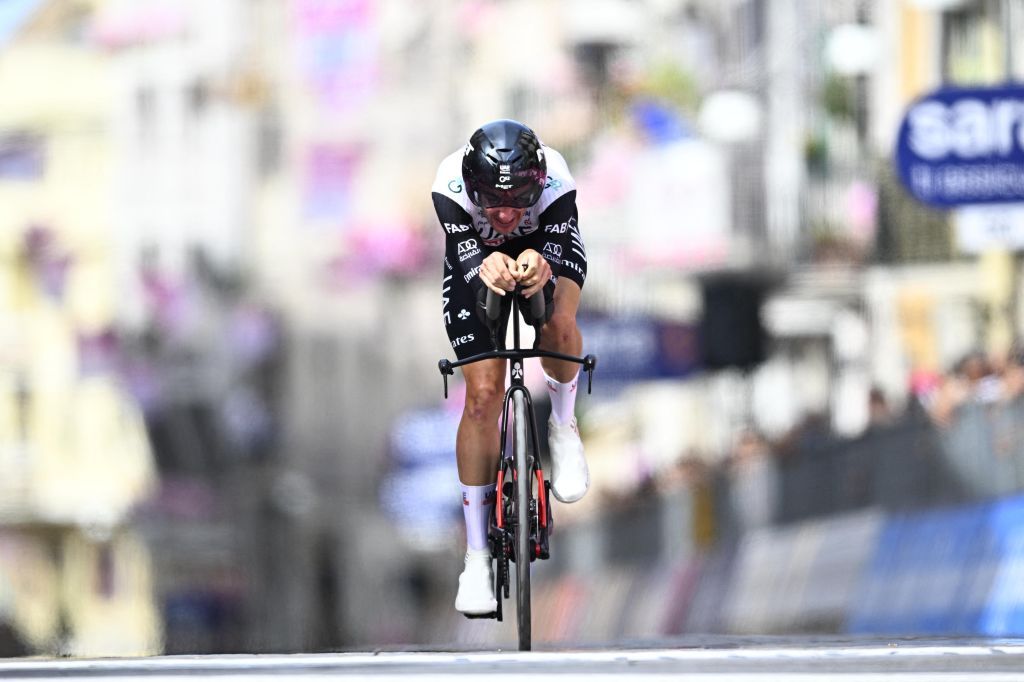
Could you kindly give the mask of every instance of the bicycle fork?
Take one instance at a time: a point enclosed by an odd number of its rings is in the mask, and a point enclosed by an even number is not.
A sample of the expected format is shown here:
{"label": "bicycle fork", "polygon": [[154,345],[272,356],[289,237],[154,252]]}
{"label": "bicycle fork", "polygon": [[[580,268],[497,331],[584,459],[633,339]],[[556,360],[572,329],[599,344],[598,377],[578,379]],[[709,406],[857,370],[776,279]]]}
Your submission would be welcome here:
{"label": "bicycle fork", "polygon": [[[552,524],[551,506],[549,502],[550,482],[545,480],[539,457],[539,436],[534,414],[531,396],[523,384],[523,370],[521,361],[514,361],[512,365],[511,384],[506,393],[502,433],[503,453],[497,476],[496,487],[499,494],[495,507],[496,527],[502,534],[511,535],[510,523],[515,522],[507,518],[503,502],[514,496],[515,485],[517,481],[516,468],[513,463],[514,449],[508,445],[508,429],[511,422],[511,407],[516,393],[522,394],[525,405],[524,413],[531,446],[528,464],[528,469],[536,479],[536,494],[531,501],[530,516],[532,520],[530,531],[532,554],[530,561],[549,558],[549,535]],[[512,548],[512,542],[504,542],[505,547]]]}

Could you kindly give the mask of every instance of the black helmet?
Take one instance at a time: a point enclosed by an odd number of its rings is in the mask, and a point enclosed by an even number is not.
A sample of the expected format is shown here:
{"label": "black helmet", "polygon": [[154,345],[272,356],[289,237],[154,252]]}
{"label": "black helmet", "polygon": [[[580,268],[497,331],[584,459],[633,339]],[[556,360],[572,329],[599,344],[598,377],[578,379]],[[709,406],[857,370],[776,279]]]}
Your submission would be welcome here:
{"label": "black helmet", "polygon": [[546,161],[540,142],[534,132],[523,124],[512,120],[502,119],[485,124],[472,135],[464,153],[462,164],[462,173],[468,196],[473,203],[483,208],[502,207],[527,208],[536,203],[542,194],[546,181]]}

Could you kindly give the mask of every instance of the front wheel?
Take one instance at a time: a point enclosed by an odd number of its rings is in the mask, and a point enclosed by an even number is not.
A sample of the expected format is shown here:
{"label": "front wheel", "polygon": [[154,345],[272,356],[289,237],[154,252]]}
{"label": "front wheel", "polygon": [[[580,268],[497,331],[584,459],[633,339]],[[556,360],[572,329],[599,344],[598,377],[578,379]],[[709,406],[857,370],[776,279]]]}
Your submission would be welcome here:
{"label": "front wheel", "polygon": [[531,536],[531,503],[533,478],[530,463],[530,436],[526,402],[522,392],[516,391],[513,396],[514,404],[514,450],[516,474],[515,524],[515,552],[517,580],[517,604],[519,649],[524,651],[531,650],[531,624],[530,570],[532,557]]}

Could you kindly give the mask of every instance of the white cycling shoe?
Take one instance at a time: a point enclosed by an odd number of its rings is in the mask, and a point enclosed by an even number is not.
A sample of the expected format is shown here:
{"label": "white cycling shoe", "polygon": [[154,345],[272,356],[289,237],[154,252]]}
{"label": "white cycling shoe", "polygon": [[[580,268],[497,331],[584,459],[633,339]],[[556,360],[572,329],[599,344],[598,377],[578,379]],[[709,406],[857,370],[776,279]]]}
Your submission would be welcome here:
{"label": "white cycling shoe", "polygon": [[497,603],[494,592],[494,581],[490,551],[468,549],[465,558],[465,567],[459,578],[459,587],[455,602],[456,610],[468,616],[481,616],[497,612]]}
{"label": "white cycling shoe", "polygon": [[583,449],[583,445],[578,430],[575,416],[569,424],[559,424],[552,415],[548,422],[549,446],[552,462],[551,490],[556,499],[564,503],[572,503],[582,498],[589,488],[589,472]]}

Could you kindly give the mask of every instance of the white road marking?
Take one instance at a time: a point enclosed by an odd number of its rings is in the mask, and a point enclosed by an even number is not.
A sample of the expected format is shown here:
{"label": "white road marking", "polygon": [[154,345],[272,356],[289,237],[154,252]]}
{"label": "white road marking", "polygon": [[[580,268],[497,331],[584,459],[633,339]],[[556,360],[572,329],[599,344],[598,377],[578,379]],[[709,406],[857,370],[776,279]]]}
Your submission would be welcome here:
{"label": "white road marking", "polygon": [[[399,652],[274,655],[176,656],[129,659],[14,660],[0,661],[0,679],[30,679],[39,682],[85,676],[96,682],[144,677],[152,682],[181,681],[181,677],[203,677],[225,682],[240,680],[279,682],[283,676],[296,675],[309,682],[332,679],[345,675],[371,676],[376,680],[401,680],[414,676],[417,682],[447,679],[460,674],[486,675],[489,681],[520,679],[525,672],[558,674],[559,682],[583,681],[595,675],[641,677],[645,680],[680,679],[728,682],[796,679],[805,682],[832,680],[901,680],[912,682],[1024,681],[1024,644],[929,646],[917,643],[905,645],[894,642],[891,646],[831,647],[599,650],[520,652]],[[924,658],[943,659],[942,672],[915,672],[885,671],[903,661],[902,667],[915,660],[925,664]],[[983,671],[989,665],[1017,661],[1021,672]],[[800,663],[800,673],[780,670],[787,663]],[[728,670],[729,664],[755,669],[749,672]],[[708,664],[725,666],[723,672],[708,671]],[[698,671],[687,670],[687,665],[702,665]]]}

